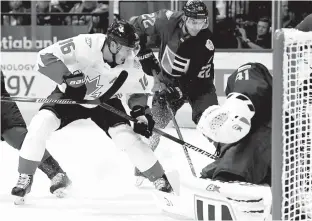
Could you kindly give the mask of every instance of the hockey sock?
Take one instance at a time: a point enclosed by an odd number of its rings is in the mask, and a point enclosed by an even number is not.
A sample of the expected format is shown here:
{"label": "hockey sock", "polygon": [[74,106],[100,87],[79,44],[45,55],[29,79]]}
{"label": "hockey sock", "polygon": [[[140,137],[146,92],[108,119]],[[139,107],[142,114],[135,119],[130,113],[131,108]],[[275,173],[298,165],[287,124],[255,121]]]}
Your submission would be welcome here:
{"label": "hockey sock", "polygon": [[[143,142],[141,138],[138,134],[134,133],[132,129],[129,125],[123,124],[109,129],[109,133],[116,146],[125,151],[132,163],[141,171],[146,171],[153,167],[158,162],[156,157],[153,151],[149,148],[147,144]],[[155,167],[161,167],[160,165],[158,166]],[[151,170],[154,171],[156,170]]]}
{"label": "hockey sock", "polygon": [[2,136],[7,143],[14,148],[18,150],[20,150],[25,137],[27,133],[27,129],[24,127],[16,126],[18,127],[13,127],[4,131],[2,135]]}
{"label": "hockey sock", "polygon": [[22,158],[24,157],[19,157],[19,160],[18,171],[21,175],[22,174],[34,175],[37,168],[40,163],[40,161],[33,161],[26,159]]}
{"label": "hockey sock", "polygon": [[57,118],[54,113],[48,110],[40,110],[36,116],[32,120],[28,128],[28,132],[25,138],[20,151],[19,165],[18,169],[19,173],[30,174],[34,174],[36,169],[39,165],[44,155],[45,150],[46,142],[54,130],[55,131],[60,125],[60,119]]}
{"label": "hockey sock", "polygon": [[52,179],[56,174],[60,173],[64,173],[64,172],[57,161],[50,155],[46,160],[42,161],[38,168],[44,173],[48,176],[49,179]]}
{"label": "hockey sock", "polygon": [[145,177],[149,179],[149,181],[153,182],[158,179],[164,175],[164,171],[160,163],[159,162],[158,160],[151,168],[141,173],[145,176]]}

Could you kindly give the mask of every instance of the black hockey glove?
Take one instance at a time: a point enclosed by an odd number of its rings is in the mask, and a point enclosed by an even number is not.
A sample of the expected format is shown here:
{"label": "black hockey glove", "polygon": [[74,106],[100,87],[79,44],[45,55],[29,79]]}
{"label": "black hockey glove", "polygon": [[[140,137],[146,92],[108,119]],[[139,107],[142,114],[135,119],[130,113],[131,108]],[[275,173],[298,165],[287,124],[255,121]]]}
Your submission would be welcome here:
{"label": "black hockey glove", "polygon": [[180,88],[179,87],[167,86],[165,89],[159,92],[160,99],[162,99],[168,101],[170,103],[178,100],[182,98],[183,96],[183,94]]}
{"label": "black hockey glove", "polygon": [[138,54],[137,56],[139,60],[143,70],[147,75],[152,76],[153,76],[153,72],[155,72],[157,74],[161,72],[159,63],[152,50],[150,49],[142,49]]}
{"label": "black hockey glove", "polygon": [[67,86],[65,90],[65,95],[69,98],[76,101],[80,101],[83,100],[86,94],[87,90],[87,88],[85,84],[85,77],[83,73],[81,73],[74,75],[72,74],[68,76],[64,76],[64,80]]}
{"label": "black hockey glove", "polygon": [[130,113],[130,114],[132,117],[137,119],[139,121],[136,123],[134,123],[134,126],[133,131],[147,138],[149,138],[152,134],[153,129],[155,124],[155,122],[153,119],[151,113],[150,115],[150,110],[148,106],[142,107],[144,106],[141,106],[137,105],[133,107]]}

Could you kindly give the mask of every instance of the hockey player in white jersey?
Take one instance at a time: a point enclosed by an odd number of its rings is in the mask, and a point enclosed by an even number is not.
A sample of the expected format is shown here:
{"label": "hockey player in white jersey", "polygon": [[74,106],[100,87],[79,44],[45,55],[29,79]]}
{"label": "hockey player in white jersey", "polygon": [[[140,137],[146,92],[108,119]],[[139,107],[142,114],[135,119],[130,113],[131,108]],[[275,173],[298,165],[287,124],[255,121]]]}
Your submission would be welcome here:
{"label": "hockey player in white jersey", "polygon": [[[139,51],[139,39],[132,25],[122,20],[113,23],[109,28],[107,34],[82,34],[75,37],[58,42],[38,52],[37,65],[38,71],[57,83],[57,87],[48,98],[59,99],[71,99],[77,101],[98,99],[102,102],[106,92],[122,70],[126,70],[129,74],[129,78],[123,85],[118,93],[147,93],[141,82],[145,75],[134,55]],[[156,189],[167,192],[173,191],[162,167],[152,151],[142,140],[140,136],[151,137],[154,124],[147,101],[137,100],[132,96],[128,103],[132,111],[129,113],[140,121],[131,128],[129,121],[99,106],[51,104],[44,104],[29,125],[29,131],[25,139],[20,152],[18,171],[20,175],[16,185],[12,190],[12,194],[21,199],[30,191],[36,169],[42,158],[45,149],[46,141],[54,131],[59,130],[75,120],[90,118],[98,126],[114,141],[115,145],[125,151],[134,165],[140,169],[155,185]],[[120,99],[114,97],[104,101],[115,108],[125,112]]]}

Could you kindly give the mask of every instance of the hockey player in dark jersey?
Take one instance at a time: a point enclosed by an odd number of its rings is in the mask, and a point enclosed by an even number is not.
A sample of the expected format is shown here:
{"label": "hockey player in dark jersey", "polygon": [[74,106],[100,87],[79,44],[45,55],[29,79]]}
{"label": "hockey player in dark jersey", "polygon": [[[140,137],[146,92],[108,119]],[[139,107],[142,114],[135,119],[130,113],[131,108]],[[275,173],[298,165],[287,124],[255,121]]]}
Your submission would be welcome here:
{"label": "hockey player in dark jersey", "polygon": [[[1,102],[1,140],[6,142],[15,149],[20,150],[25,137],[27,132],[26,124],[18,107],[15,102]],[[69,186],[71,182],[66,173],[62,169],[59,164],[50,154],[47,150],[46,150],[39,168],[42,172],[46,174],[51,181],[50,192],[58,197],[64,197],[65,195],[64,189]],[[9,97],[10,96],[5,87],[4,78],[3,72],[1,70],[1,96]]]}
{"label": "hockey player in dark jersey", "polygon": [[272,97],[272,77],[267,68],[259,63],[246,63],[240,67],[228,78],[226,92],[227,98],[223,105],[213,105],[206,109],[202,115],[197,125],[197,129],[206,137],[220,144],[220,158],[202,169],[200,178],[190,176],[180,173],[179,179],[180,183],[180,195],[176,198],[169,196],[167,201],[172,202],[170,206],[163,205],[163,210],[185,216],[195,220],[269,220],[272,200],[272,194],[269,186],[271,178],[271,119]]}
{"label": "hockey player in dark jersey", "polygon": [[[210,106],[218,104],[217,96],[213,82],[214,78],[214,67],[213,60],[215,49],[212,40],[212,33],[208,28],[209,22],[207,6],[202,1],[194,0],[190,0],[184,6],[182,11],[172,11],[164,9],[150,14],[145,14],[132,19],[131,23],[135,26],[137,31],[141,37],[141,50],[138,56],[145,73],[154,77],[154,85],[153,89],[154,95],[152,105],[152,112],[156,128],[165,128],[172,118],[171,114],[168,107],[171,108],[174,114],[182,107],[185,102],[189,102],[192,108],[192,120],[197,123],[203,111]],[[157,35],[161,38],[161,44],[159,52],[159,56],[160,66],[152,51],[146,47],[145,37]],[[154,151],[159,142],[159,135],[154,134],[150,139],[150,146]],[[140,171],[136,170],[135,175],[138,176],[137,185],[141,185],[143,179],[140,175]],[[132,95],[135,96],[143,96],[142,100],[147,99],[142,95]]]}
{"label": "hockey player in dark jersey", "polygon": [[227,99],[222,106],[211,106],[204,112],[196,128],[207,137],[216,142],[223,143],[219,145],[220,151],[220,158],[203,169],[201,174],[201,178],[206,178],[227,181],[242,181],[257,184],[271,184],[271,130],[272,88],[272,77],[267,68],[263,65],[259,63],[247,63],[237,69],[228,79],[226,90]]}

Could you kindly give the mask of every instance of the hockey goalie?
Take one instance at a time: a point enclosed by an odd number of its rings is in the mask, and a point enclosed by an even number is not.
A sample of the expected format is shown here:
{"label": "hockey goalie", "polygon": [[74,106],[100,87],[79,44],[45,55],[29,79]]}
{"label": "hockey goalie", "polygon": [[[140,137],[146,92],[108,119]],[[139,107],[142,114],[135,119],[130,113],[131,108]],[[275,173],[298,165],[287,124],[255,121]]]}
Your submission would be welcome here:
{"label": "hockey goalie", "polygon": [[215,105],[206,109],[200,119],[197,128],[208,139],[215,142],[219,153],[219,159],[202,169],[200,178],[180,176],[180,187],[179,196],[174,197],[166,196],[165,200],[167,201],[165,210],[192,218],[196,220],[269,220],[270,214],[272,197],[270,188],[271,178],[271,125],[272,93],[272,76],[266,67],[259,63],[247,63],[238,68],[228,79],[226,90],[227,99],[222,106]]}

